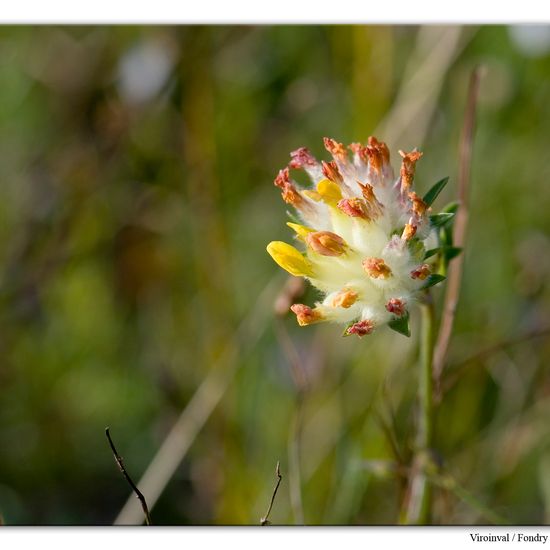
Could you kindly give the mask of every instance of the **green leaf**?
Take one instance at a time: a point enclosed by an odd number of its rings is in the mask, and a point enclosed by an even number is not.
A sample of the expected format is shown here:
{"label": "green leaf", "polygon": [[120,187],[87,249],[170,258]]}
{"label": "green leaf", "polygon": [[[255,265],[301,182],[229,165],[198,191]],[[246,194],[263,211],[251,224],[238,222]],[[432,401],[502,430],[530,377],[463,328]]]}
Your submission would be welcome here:
{"label": "green leaf", "polygon": [[462,248],[450,246],[439,246],[441,247],[434,248],[427,251],[424,256],[424,260],[425,260],[437,254],[442,253],[445,257],[448,262],[455,257],[459,255],[462,250]]}
{"label": "green leaf", "polygon": [[453,214],[457,212],[459,205],[460,207],[460,202],[458,201],[453,201],[449,203],[440,211],[443,213],[453,213]]}
{"label": "green leaf", "polygon": [[450,247],[445,247],[444,253],[446,261],[448,262],[459,255],[462,251],[463,250],[461,247],[457,247],[449,246]]}
{"label": "green leaf", "polygon": [[449,177],[445,177],[432,186],[428,192],[427,192],[423,198],[423,201],[428,205],[426,206],[431,206],[439,194],[448,182]]}
{"label": "green leaf", "polygon": [[441,212],[443,213],[436,214],[429,216],[430,224],[434,227],[442,227],[448,223],[454,218],[455,214],[452,212]]}
{"label": "green leaf", "polygon": [[391,329],[395,331],[408,337],[410,337],[409,316],[408,312],[401,317],[396,317],[389,322],[388,325]]}
{"label": "green leaf", "polygon": [[424,260],[425,260],[441,252],[444,247],[437,247],[426,251],[425,255],[424,256]]}
{"label": "green leaf", "polygon": [[434,273],[436,274],[430,274],[427,278],[425,282],[422,286],[421,289],[426,289],[437,284],[442,281],[446,279],[446,277],[440,274]]}
{"label": "green leaf", "polygon": [[350,328],[358,321],[353,321],[352,323],[348,324],[342,333],[341,337],[348,337],[353,335],[347,332],[349,328]]}

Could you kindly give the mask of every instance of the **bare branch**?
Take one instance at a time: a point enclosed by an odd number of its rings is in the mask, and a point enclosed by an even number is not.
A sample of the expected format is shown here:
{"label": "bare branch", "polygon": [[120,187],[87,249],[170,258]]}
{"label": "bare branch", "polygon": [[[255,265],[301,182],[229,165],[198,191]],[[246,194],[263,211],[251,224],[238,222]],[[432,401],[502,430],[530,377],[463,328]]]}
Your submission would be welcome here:
{"label": "bare branch", "polygon": [[280,484],[282,480],[282,476],[280,472],[280,465],[279,460],[276,465],[276,471],[277,481],[273,491],[270,503],[267,511],[264,517],[261,518],[260,522],[261,526],[270,525],[269,519],[268,519],[272,509],[277,492]]}
{"label": "bare branch", "polygon": [[141,493],[127,472],[124,465],[122,458],[118,453],[115,446],[110,434],[110,429],[108,426],[105,430],[105,433],[114,456],[116,462],[121,472],[133,491],[140,502],[145,516],[145,523],[148,525],[152,525],[149,512],[144,495]]}
{"label": "bare branch", "polygon": [[[460,203],[454,228],[454,244],[458,247],[463,247],[465,242],[468,220],[468,202],[470,179],[472,151],[475,125],[476,109],[481,71],[481,67],[475,67],[471,74],[459,153],[458,196]],[[448,271],[448,278],[441,324],[434,352],[433,372],[436,392],[436,396],[440,396],[440,382],[453,327],[456,309],[458,303],[463,269],[464,254],[460,254],[450,265]]]}

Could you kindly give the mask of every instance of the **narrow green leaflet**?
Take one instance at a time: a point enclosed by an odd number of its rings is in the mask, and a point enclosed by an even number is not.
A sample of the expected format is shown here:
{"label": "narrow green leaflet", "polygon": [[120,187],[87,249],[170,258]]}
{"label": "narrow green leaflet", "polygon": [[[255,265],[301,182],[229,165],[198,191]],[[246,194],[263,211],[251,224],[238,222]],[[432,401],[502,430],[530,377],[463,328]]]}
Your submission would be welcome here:
{"label": "narrow green leaflet", "polygon": [[425,260],[441,252],[444,247],[439,247],[435,248],[427,250],[424,256],[424,260]]}
{"label": "narrow green leaflet", "polygon": [[459,205],[460,207],[460,202],[458,201],[453,201],[449,203],[440,211],[443,213],[453,213],[453,214],[457,212]]}
{"label": "narrow green leaflet", "polygon": [[448,246],[450,247],[445,247],[443,251],[444,253],[445,258],[448,262],[459,255],[462,251],[463,249],[460,247]]}
{"label": "narrow green leaflet", "polygon": [[423,201],[428,205],[426,206],[431,206],[439,194],[448,182],[449,177],[445,177],[432,186],[430,190],[427,192],[423,198]]}
{"label": "narrow green leaflet", "polygon": [[341,335],[343,337],[348,337],[352,335],[347,332],[349,328],[351,328],[355,322],[355,321],[349,324],[348,324],[344,330]]}
{"label": "narrow green leaflet", "polygon": [[425,260],[437,254],[442,253],[448,261],[459,255],[463,248],[451,246],[439,246],[441,247],[434,248],[427,251],[424,256],[424,260]]}
{"label": "narrow green leaflet", "polygon": [[434,227],[442,227],[453,219],[455,215],[454,212],[441,212],[443,213],[436,214],[429,216],[430,224]]}
{"label": "narrow green leaflet", "polygon": [[430,274],[421,288],[424,289],[431,287],[446,279],[446,277],[440,274],[434,273],[436,274]]}
{"label": "narrow green leaflet", "polygon": [[409,315],[408,313],[401,317],[397,317],[392,320],[387,325],[393,330],[410,338]]}

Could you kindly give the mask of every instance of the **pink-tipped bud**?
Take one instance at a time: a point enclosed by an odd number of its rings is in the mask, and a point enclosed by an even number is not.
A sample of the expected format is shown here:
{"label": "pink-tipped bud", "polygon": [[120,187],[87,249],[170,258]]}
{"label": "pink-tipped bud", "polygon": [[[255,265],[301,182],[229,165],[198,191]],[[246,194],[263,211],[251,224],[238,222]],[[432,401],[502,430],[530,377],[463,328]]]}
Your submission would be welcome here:
{"label": "pink-tipped bud", "polygon": [[427,264],[423,264],[413,270],[410,274],[411,278],[416,279],[424,280],[430,275],[431,271],[430,266]]}
{"label": "pink-tipped bud", "polygon": [[369,160],[368,150],[368,146],[363,146],[360,144],[353,144],[357,147],[354,147],[353,151],[365,165],[368,164]]}
{"label": "pink-tipped bud", "polygon": [[289,164],[289,167],[293,169],[298,169],[302,168],[306,166],[316,166],[318,163],[314,156],[311,153],[307,147],[302,147],[290,153],[291,159],[292,159]]}
{"label": "pink-tipped bud", "polygon": [[308,233],[305,238],[306,242],[311,248],[314,251],[323,256],[340,256],[346,251],[346,242],[338,235],[328,231],[321,231],[319,232]]}
{"label": "pink-tipped bud", "polygon": [[410,223],[409,223],[405,225],[401,238],[406,241],[408,241],[414,237],[417,231],[417,227],[414,225]]}
{"label": "pink-tipped bud", "polygon": [[381,278],[385,279],[390,277],[392,274],[391,270],[384,260],[380,258],[367,258],[363,260],[362,265],[364,269],[370,277],[375,278]]}
{"label": "pink-tipped bud", "polygon": [[349,199],[344,199],[340,200],[337,204],[338,209],[342,211],[345,214],[351,217],[355,217],[365,219],[369,219],[367,206],[363,199],[357,198],[353,198]]}
{"label": "pink-tipped bud", "polygon": [[296,315],[298,324],[301,326],[306,326],[316,322],[320,322],[323,318],[322,314],[317,310],[303,304],[293,304],[290,309]]}
{"label": "pink-tipped bud", "polygon": [[383,204],[379,202],[375,195],[373,186],[368,183],[364,184],[358,181],[357,182],[362,191],[363,197],[366,203],[368,212],[371,219],[375,219],[383,213]]}
{"label": "pink-tipped bud", "polygon": [[352,143],[348,146],[351,151],[355,154],[359,155],[361,151],[364,147],[361,143],[353,142],[355,143]]}
{"label": "pink-tipped bud", "polygon": [[325,177],[330,180],[334,182],[339,184],[343,182],[343,178],[339,171],[339,170],[335,161],[328,162],[322,161],[322,172]]}
{"label": "pink-tipped bud", "polygon": [[411,151],[413,152],[407,153],[400,151],[398,152],[403,158],[400,171],[401,179],[401,189],[402,193],[406,194],[412,185],[414,177],[415,171],[415,166],[417,161],[422,157],[423,153],[415,150]]}
{"label": "pink-tipped bud", "polygon": [[369,320],[364,320],[356,323],[349,327],[346,331],[346,335],[350,335],[354,334],[360,337],[371,334],[374,329],[374,323]]}
{"label": "pink-tipped bud", "polygon": [[343,144],[336,141],[334,139],[325,137],[323,139],[326,150],[332,154],[334,158],[338,158],[340,160],[345,160],[347,156],[346,148]]}
{"label": "pink-tipped bud", "polygon": [[411,192],[408,196],[412,203],[412,210],[415,215],[419,217],[423,216],[427,210],[428,206],[415,192]]}
{"label": "pink-tipped bud", "polygon": [[362,153],[363,156],[366,156],[370,165],[375,172],[381,173],[383,167],[387,164],[389,164],[389,150],[387,146],[384,142],[380,142],[373,136],[368,137],[368,144]]}
{"label": "pink-tipped bud", "polygon": [[396,298],[391,298],[385,306],[387,311],[399,317],[403,316],[406,311],[406,306],[403,300]]}
{"label": "pink-tipped bud", "polygon": [[274,185],[280,188],[282,197],[285,202],[294,206],[297,207],[303,202],[303,197],[299,193],[294,186],[290,181],[289,171],[288,167],[280,171],[274,181]]}

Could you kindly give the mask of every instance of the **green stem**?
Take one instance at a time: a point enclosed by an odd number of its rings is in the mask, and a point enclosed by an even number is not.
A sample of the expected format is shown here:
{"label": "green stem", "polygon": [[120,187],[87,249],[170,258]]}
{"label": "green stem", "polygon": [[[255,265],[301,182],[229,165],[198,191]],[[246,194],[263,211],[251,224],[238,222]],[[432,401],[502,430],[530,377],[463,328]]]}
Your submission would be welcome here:
{"label": "green stem", "polygon": [[426,300],[421,306],[421,318],[422,324],[421,328],[419,381],[419,406],[420,410],[416,446],[416,454],[413,465],[413,471],[409,487],[409,493],[404,522],[408,524],[416,524],[423,525],[429,523],[431,519],[431,488],[427,473],[431,463],[430,450],[432,445],[433,423],[433,375],[432,371],[434,340],[434,310],[431,296],[427,293]]}
{"label": "green stem", "polygon": [[420,356],[420,369],[419,384],[420,418],[418,436],[418,448],[427,452],[431,448],[433,427],[433,374],[432,370],[434,345],[434,309],[431,297],[428,295],[426,303],[421,305],[422,318]]}

